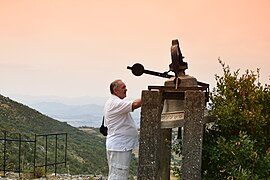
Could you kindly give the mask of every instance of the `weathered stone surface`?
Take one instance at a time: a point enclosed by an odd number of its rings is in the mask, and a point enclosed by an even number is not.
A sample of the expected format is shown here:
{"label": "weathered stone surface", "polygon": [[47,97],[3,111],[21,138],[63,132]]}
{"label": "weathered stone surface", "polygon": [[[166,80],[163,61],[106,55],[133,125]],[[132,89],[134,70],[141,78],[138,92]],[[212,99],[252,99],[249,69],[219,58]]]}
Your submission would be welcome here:
{"label": "weathered stone surface", "polygon": [[141,114],[140,131],[139,154],[138,180],[155,180],[159,179],[160,175],[159,168],[160,170],[160,151],[161,133],[160,129],[161,121],[161,114],[163,107],[162,93],[158,91],[142,91],[142,101]]}
{"label": "weathered stone surface", "polygon": [[[201,164],[202,146],[203,130],[205,103],[205,93],[199,90],[185,90],[183,98],[173,98],[167,99],[167,96],[175,92],[164,90],[158,91],[142,91],[142,99],[141,118],[139,158],[138,177],[139,180],[151,180],[162,179],[166,180],[170,178],[170,168],[171,146],[172,127],[179,126],[184,128],[183,139],[183,145],[182,154],[183,158],[182,171],[182,175],[181,179],[188,180],[192,179],[197,180],[201,179]],[[178,122],[171,124],[167,127],[164,128],[164,123],[160,120],[163,112],[163,120],[167,119],[164,114],[174,112],[179,112],[184,111],[183,117],[179,115],[170,119],[173,121],[178,121],[181,117],[181,123]],[[185,79],[186,85],[192,86],[196,84],[193,77],[189,79]],[[167,93],[165,97],[165,93]]]}
{"label": "weathered stone surface", "polygon": [[171,128],[167,128],[165,129],[161,129],[161,142],[160,163],[161,161],[160,168],[160,179],[165,180],[169,180],[170,178],[170,170],[171,154],[171,150],[172,134],[172,130]]}
{"label": "weathered stone surface", "polygon": [[183,151],[182,178],[184,180],[201,180],[201,162],[202,148],[203,130],[204,108],[205,101],[204,92],[200,91],[193,91],[189,90],[191,91],[186,91],[185,96],[185,117],[186,121],[184,127]]}

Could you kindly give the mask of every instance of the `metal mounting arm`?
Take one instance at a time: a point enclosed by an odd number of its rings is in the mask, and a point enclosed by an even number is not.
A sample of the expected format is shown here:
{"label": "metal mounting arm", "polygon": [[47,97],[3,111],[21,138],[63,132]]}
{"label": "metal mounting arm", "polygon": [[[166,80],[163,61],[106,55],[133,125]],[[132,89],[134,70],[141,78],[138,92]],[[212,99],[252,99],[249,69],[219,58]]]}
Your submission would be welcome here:
{"label": "metal mounting arm", "polygon": [[174,76],[172,75],[170,75],[168,74],[169,70],[168,72],[164,72],[164,73],[148,70],[145,70],[143,65],[139,63],[135,63],[132,67],[128,66],[127,65],[127,69],[130,69],[135,76],[140,76],[144,73],[147,74],[161,77],[166,78],[170,78]]}

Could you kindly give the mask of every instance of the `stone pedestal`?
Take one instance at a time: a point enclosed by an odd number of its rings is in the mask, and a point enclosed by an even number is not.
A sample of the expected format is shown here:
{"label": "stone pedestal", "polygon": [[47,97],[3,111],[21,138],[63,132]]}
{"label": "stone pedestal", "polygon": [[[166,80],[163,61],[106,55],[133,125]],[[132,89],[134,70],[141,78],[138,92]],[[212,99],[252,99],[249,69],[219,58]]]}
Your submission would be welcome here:
{"label": "stone pedestal", "polygon": [[203,130],[204,108],[204,101],[205,97],[203,92],[199,91],[187,91],[185,98],[185,117],[186,119],[184,127],[182,155],[183,155],[182,170],[182,175],[181,179],[186,180],[201,180],[201,162],[202,150]]}
{"label": "stone pedestal", "polygon": [[158,91],[143,91],[142,94],[141,118],[140,127],[139,157],[138,180],[156,180],[160,179],[160,170],[161,136],[161,132],[160,128],[161,122],[161,113],[163,108],[163,104],[162,93]]}
{"label": "stone pedestal", "polygon": [[179,127],[183,127],[184,131],[183,136],[183,150],[182,154],[183,158],[182,169],[182,175],[181,179],[186,180],[191,180],[201,179],[201,158],[202,148],[203,128],[203,124],[205,100],[204,92],[198,87],[196,78],[185,76],[179,80],[181,80],[181,84],[177,89],[173,88],[171,81],[166,82],[164,86],[152,88],[149,88],[150,90],[142,92],[142,100],[140,128],[139,160],[138,175],[138,180],[170,180],[171,143],[172,137],[172,128]]}

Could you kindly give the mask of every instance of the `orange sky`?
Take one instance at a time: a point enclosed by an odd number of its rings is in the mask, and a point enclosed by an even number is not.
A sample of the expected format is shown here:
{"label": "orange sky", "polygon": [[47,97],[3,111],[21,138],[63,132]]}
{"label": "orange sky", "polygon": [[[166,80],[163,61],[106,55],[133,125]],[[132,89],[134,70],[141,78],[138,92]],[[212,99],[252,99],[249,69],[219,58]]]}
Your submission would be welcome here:
{"label": "orange sky", "polygon": [[243,70],[248,69],[252,70],[261,69],[261,82],[269,84],[270,54],[270,21],[269,0],[228,0],[224,1],[208,0],[129,0],[42,0],[0,0],[0,94],[8,96],[14,94],[39,95],[50,95],[74,97],[81,96],[109,96],[108,86],[110,82],[117,78],[123,79],[127,84],[129,96],[133,97],[140,96],[141,90],[146,89],[148,85],[162,85],[166,79],[146,75],[136,78],[126,67],[138,62],[142,63],[146,68],[162,72],[167,71],[170,63],[170,46],[173,39],[179,39],[181,49],[189,68],[186,73],[195,77],[199,80],[210,84],[212,89],[215,85],[214,75],[222,73],[218,60],[218,56],[234,70],[239,68]]}

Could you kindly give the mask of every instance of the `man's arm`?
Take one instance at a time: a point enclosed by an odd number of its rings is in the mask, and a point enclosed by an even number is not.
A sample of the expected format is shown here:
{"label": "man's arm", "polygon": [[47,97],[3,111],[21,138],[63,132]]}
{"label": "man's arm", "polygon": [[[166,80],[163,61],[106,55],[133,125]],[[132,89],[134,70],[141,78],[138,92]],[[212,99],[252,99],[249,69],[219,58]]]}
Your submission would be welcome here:
{"label": "man's arm", "polygon": [[141,107],[141,99],[137,99],[133,101],[132,106],[132,111],[140,107]]}

